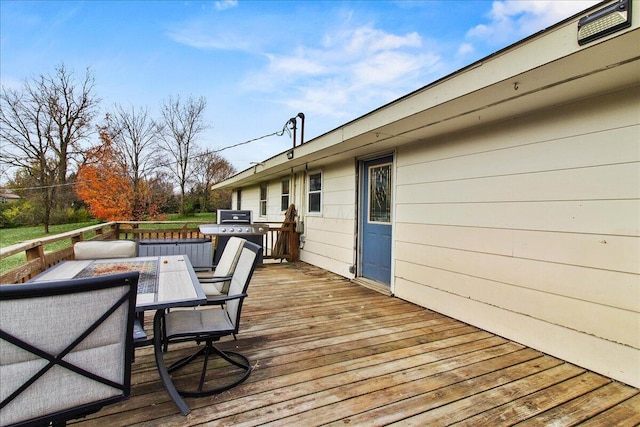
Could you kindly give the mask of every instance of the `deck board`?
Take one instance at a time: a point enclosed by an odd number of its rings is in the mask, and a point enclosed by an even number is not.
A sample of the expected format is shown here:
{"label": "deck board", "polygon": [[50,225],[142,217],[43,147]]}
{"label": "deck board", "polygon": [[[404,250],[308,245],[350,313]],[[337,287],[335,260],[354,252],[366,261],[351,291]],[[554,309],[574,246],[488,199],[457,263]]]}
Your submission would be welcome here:
{"label": "deck board", "polygon": [[[193,411],[187,416],[181,416],[161,386],[151,348],[137,349],[132,378],[132,397],[128,401],[107,407],[98,413],[73,423],[78,426],[158,426],[224,425],[243,426],[266,425],[340,425],[455,425],[460,426],[489,425],[637,425],[640,421],[640,395],[638,390],[453,319],[352,283],[345,279],[304,263],[267,264],[256,271],[245,302],[238,341],[227,340],[219,345],[224,348],[235,348],[249,357],[255,369],[244,384],[216,396],[186,400]],[[170,345],[166,360],[170,362],[193,351],[193,343]],[[176,384],[196,381],[198,374],[194,366],[175,378]]]}

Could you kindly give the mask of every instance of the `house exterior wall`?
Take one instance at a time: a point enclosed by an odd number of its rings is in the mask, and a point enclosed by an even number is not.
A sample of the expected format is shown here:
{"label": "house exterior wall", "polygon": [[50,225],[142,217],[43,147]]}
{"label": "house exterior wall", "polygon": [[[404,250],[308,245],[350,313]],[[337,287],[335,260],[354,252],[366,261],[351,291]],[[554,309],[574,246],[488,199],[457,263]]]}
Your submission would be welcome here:
{"label": "house exterior wall", "polygon": [[[393,224],[393,271],[391,291],[399,297],[640,388],[640,118],[639,111],[640,85],[634,86],[434,139],[396,147]],[[357,159],[351,158],[308,170],[322,173],[322,213],[307,213],[307,171],[291,174],[291,202],[296,205],[302,226],[300,259],[348,278],[355,278],[351,267],[356,264],[357,180]],[[281,177],[268,182],[268,221],[281,222]],[[242,188],[243,209],[259,210],[259,185]]]}
{"label": "house exterior wall", "polygon": [[[354,237],[356,216],[355,207],[356,188],[355,173],[355,160],[347,160],[315,170],[322,172],[322,212],[318,214],[308,214],[305,202],[298,214],[303,214],[304,232],[302,236],[303,244],[300,254],[301,260],[318,266],[329,271],[351,278],[353,274],[349,271],[354,262]],[[306,189],[306,183],[300,187]]]}
{"label": "house exterior wall", "polygon": [[[309,213],[307,203],[307,172],[299,172],[289,176],[290,182],[290,202],[296,206],[299,223],[298,229],[302,230],[300,260],[352,279],[353,275],[350,270],[354,263],[356,207],[356,187],[355,160],[349,160],[309,171],[310,173],[322,172],[322,207],[320,213]],[[284,221],[284,213],[281,209],[282,177],[268,182],[241,188],[242,209],[253,210],[253,221],[277,223]],[[267,216],[260,215],[260,184],[267,185]],[[237,206],[237,190],[232,197],[232,206]]]}
{"label": "house exterior wall", "polygon": [[397,296],[636,386],[640,386],[640,123],[639,107],[640,87],[635,87],[550,109],[453,136],[398,148],[394,236],[394,291]]}
{"label": "house exterior wall", "polygon": [[[253,211],[253,221],[260,221],[259,212],[259,205],[260,191],[259,186],[254,186],[250,187],[242,188],[241,199],[241,208],[244,210],[249,210]],[[232,196],[232,209],[236,209],[237,205],[237,192],[234,192]]]}

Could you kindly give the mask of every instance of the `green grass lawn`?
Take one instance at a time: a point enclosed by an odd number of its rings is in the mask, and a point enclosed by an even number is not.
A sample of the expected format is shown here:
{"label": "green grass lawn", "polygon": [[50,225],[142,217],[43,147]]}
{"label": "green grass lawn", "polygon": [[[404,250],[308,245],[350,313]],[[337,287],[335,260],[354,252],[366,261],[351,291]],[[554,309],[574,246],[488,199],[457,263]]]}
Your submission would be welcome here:
{"label": "green grass lawn", "polygon": [[214,223],[216,222],[216,212],[207,212],[205,213],[197,213],[188,215],[172,214],[168,214],[167,220],[174,221],[210,221]]}
{"label": "green grass lawn", "polygon": [[[22,227],[6,229],[0,229],[0,247],[6,247],[17,243],[62,233],[97,224],[101,221],[93,221],[80,223],[55,225],[50,226],[50,233],[45,235],[43,226],[38,226]],[[174,221],[210,221],[215,223],[216,219],[216,213],[199,213],[190,215],[169,214],[167,220]],[[25,253],[20,253],[0,260],[0,273],[8,271],[19,266],[25,262]],[[54,251],[62,249],[71,245],[71,239],[65,239],[45,246],[45,252]],[[172,228],[171,224],[150,224],[145,227],[154,228]],[[90,234],[86,237],[92,237]]]}
{"label": "green grass lawn", "polygon": [[[46,236],[43,226],[31,226],[27,227],[23,227],[4,229],[0,229],[0,247],[6,247],[21,242],[40,238]],[[60,234],[69,231],[94,225],[99,223],[99,221],[92,221],[88,222],[68,224],[52,225],[50,227],[50,235]]]}
{"label": "green grass lawn", "polygon": [[[0,229],[0,247],[10,246],[14,244],[47,236],[44,232],[43,226],[31,226],[27,227],[23,227],[4,229]],[[47,235],[54,235],[97,224],[100,221],[91,221],[89,222],[55,225],[50,226],[50,233]],[[24,252],[0,260],[0,273],[10,270],[19,266],[26,261]],[[64,240],[52,243],[45,246],[45,251],[53,251],[65,248],[71,245],[71,239]]]}

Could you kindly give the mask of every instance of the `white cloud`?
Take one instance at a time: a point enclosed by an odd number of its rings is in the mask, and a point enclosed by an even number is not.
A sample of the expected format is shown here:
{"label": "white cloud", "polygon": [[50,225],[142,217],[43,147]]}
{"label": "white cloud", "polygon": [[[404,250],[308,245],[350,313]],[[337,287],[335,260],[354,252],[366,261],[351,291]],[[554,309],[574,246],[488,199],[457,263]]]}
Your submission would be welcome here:
{"label": "white cloud", "polygon": [[458,48],[457,52],[457,56],[465,56],[474,52],[475,50],[472,44],[468,43],[462,43]]}
{"label": "white cloud", "polygon": [[363,53],[369,53],[406,48],[419,48],[422,43],[421,37],[417,33],[413,32],[403,36],[392,34],[367,26],[363,26],[350,30],[345,30],[334,36],[325,37],[325,47],[343,50],[348,54],[354,54],[359,55]]}
{"label": "white cloud", "polygon": [[[196,18],[176,22],[167,27],[166,36],[174,42],[198,49],[249,52],[255,52],[260,50],[259,46],[264,42],[262,34],[257,30],[252,32],[241,30],[235,19],[221,19],[219,14],[215,13],[211,14],[204,13]],[[254,21],[249,19],[242,23],[246,26],[256,26]]]}
{"label": "white cloud", "polygon": [[364,87],[374,85],[385,85],[397,83],[404,77],[418,72],[430,62],[436,62],[437,58],[431,58],[431,61],[421,54],[412,55],[407,53],[392,51],[384,51],[367,57],[352,65],[353,82],[355,86]]}
{"label": "white cloud", "polygon": [[196,26],[188,28],[183,28],[176,31],[172,31],[168,33],[168,37],[174,41],[194,48],[201,49],[239,50],[237,51],[250,50],[252,46],[250,42],[244,37],[231,33],[211,35]]}
{"label": "white cloud", "polygon": [[302,109],[307,113],[350,119],[371,109],[371,105],[382,105],[428,82],[426,76],[440,60],[440,56],[425,51],[422,38],[414,32],[403,35],[386,32],[369,25],[364,25],[330,32],[324,35],[320,44],[311,46],[300,46],[291,53],[268,54],[269,67],[254,73],[246,80],[246,89],[282,94],[283,87],[289,88],[279,102],[295,110]]}
{"label": "white cloud", "polygon": [[274,73],[281,73],[288,76],[291,75],[317,75],[322,73],[325,71],[325,67],[321,64],[315,61],[310,58],[306,58],[302,56],[289,56],[270,54],[266,54],[270,62],[270,71]]}
{"label": "white cloud", "polygon": [[215,1],[214,5],[217,10],[224,10],[237,7],[238,5],[238,1],[236,0],[221,0],[219,1]]}
{"label": "white cloud", "polygon": [[507,1],[502,0],[493,2],[491,11],[489,13],[490,22],[486,24],[480,24],[468,31],[467,36],[471,38],[477,38],[482,39],[490,44],[495,45],[513,42],[550,26],[579,12],[597,3],[599,0],[549,0],[541,1],[519,0]]}
{"label": "white cloud", "polygon": [[348,119],[349,117],[344,111],[345,106],[348,106],[352,99],[352,95],[344,84],[337,80],[326,80],[320,85],[308,85],[299,88],[298,96],[288,97],[280,102],[291,111],[302,111],[309,115],[319,115],[341,119]]}

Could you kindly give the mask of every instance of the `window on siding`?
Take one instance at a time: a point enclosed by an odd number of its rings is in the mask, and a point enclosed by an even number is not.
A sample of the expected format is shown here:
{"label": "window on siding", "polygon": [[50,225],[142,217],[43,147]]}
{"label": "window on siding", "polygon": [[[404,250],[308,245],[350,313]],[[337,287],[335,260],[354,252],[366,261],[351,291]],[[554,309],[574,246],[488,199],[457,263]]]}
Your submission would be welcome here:
{"label": "window on siding", "polygon": [[281,208],[282,212],[287,210],[289,206],[290,182],[288,178],[286,179],[281,181]]}
{"label": "window on siding", "polygon": [[322,199],[322,176],[321,172],[317,172],[308,174],[308,213],[321,213]]}
{"label": "window on siding", "polygon": [[267,185],[265,184],[261,184],[260,187],[260,216],[265,217],[266,217],[267,213]]}
{"label": "window on siding", "polygon": [[242,208],[242,192],[240,189],[236,191],[238,192],[237,193],[236,208],[237,210],[241,210]]}

